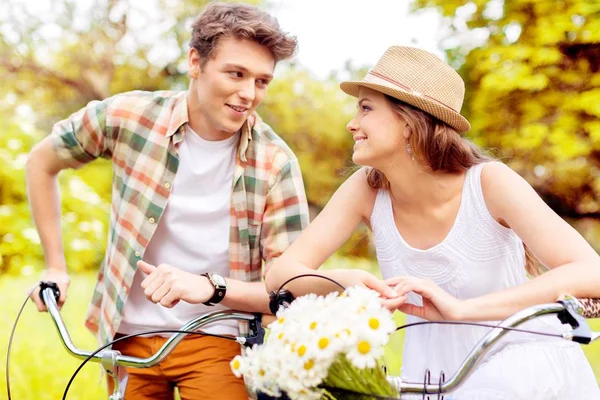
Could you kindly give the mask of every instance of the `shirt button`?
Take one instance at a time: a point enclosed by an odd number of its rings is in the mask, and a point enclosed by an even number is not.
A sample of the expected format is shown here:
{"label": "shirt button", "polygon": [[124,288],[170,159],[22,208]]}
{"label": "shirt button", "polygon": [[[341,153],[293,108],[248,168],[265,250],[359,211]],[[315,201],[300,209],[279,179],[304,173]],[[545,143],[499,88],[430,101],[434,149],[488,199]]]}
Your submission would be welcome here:
{"label": "shirt button", "polygon": [[127,288],[124,284],[122,287],[123,292],[124,292],[126,295],[128,290]]}
{"label": "shirt button", "polygon": [[171,187],[171,186],[170,182],[166,182],[164,185],[164,186],[166,189],[170,189]]}
{"label": "shirt button", "polygon": [[138,259],[140,257],[140,253],[137,251],[136,250],[135,255]]}
{"label": "shirt button", "polygon": [[155,219],[152,217],[150,217],[148,221],[149,221],[150,224],[154,224],[155,223]]}

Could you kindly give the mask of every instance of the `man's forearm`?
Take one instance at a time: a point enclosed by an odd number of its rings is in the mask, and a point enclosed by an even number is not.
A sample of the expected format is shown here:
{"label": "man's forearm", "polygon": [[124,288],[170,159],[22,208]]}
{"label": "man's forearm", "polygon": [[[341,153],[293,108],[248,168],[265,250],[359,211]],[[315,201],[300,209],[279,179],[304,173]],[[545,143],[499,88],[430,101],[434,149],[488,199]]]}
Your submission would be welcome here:
{"label": "man's forearm", "polygon": [[44,253],[45,261],[48,268],[59,269],[66,270],[66,265],[62,243],[61,226],[60,197],[58,187],[57,174],[49,173],[42,168],[41,161],[31,157],[27,164],[27,177],[26,181],[28,198],[33,220],[40,238],[41,243]]}
{"label": "man's forearm", "polygon": [[227,292],[222,302],[222,304],[231,309],[250,312],[257,312],[271,314],[268,304],[269,302],[269,297],[263,282],[245,282],[229,278],[226,278],[227,284]]}

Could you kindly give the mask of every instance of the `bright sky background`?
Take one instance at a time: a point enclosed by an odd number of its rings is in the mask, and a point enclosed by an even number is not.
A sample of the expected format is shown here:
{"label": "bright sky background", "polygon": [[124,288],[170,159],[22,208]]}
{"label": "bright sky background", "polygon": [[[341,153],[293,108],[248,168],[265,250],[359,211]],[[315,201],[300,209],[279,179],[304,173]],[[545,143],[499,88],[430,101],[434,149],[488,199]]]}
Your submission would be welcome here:
{"label": "bright sky background", "polygon": [[388,47],[392,45],[408,45],[422,48],[443,57],[439,44],[442,37],[442,20],[435,11],[429,11],[409,14],[409,0],[270,0],[269,10],[276,16],[283,29],[297,36],[300,50],[296,60],[320,77],[325,77],[333,70],[343,69],[346,60],[351,60],[354,66],[373,66]]}
{"label": "bright sky background", "polygon": [[[447,25],[435,10],[429,10],[410,13],[411,0],[265,0],[266,7],[278,20],[284,30],[296,36],[299,41],[299,52],[295,61],[310,70],[319,78],[325,78],[333,71],[341,71],[349,60],[354,67],[373,66],[390,45],[406,45],[419,47],[432,52],[443,58],[444,54],[441,48],[441,42],[449,36]],[[116,15],[129,8],[128,25],[132,32],[142,33],[136,39],[147,44],[163,43],[155,47],[148,57],[150,62],[160,63],[180,56],[176,43],[165,42],[164,32],[169,29],[170,23],[158,5],[160,0],[122,0],[113,11]],[[43,20],[52,20],[64,11],[51,0],[12,0],[41,15]],[[77,0],[79,15],[73,22],[75,27],[86,30],[95,0]],[[60,37],[60,29],[48,23],[40,33],[47,38]],[[127,35],[120,43],[121,47],[135,51],[135,45]],[[182,0],[163,0],[168,6],[179,7]],[[50,56],[49,49],[37,48],[38,57]],[[461,14],[469,11],[469,6],[463,6],[456,14]],[[457,45],[446,41],[446,45]],[[491,0],[490,5],[499,1]],[[57,45],[63,40],[56,40]]]}
{"label": "bright sky background", "polygon": [[[312,71],[318,79],[326,78],[331,72],[343,70],[349,60],[354,67],[372,67],[390,45],[407,45],[419,47],[444,57],[440,44],[447,31],[443,29],[442,18],[433,10],[409,14],[410,0],[265,0],[267,9],[276,17],[284,30],[296,36],[299,42],[299,52],[294,61]],[[149,61],[159,63],[179,57],[179,51],[175,43],[166,42],[162,33],[169,29],[169,22],[158,6],[159,0],[125,0],[113,11],[117,13],[131,7],[133,12],[128,15],[128,24],[133,32],[143,33],[137,38],[146,43],[163,42],[148,54]],[[65,11],[52,0],[13,0],[41,17],[45,22],[53,21]],[[90,13],[95,0],[77,0],[79,15],[73,22],[75,27],[85,30],[89,22]],[[56,25],[46,24],[40,32],[48,41],[49,46],[62,44],[60,29]],[[42,61],[51,58],[52,48],[36,48],[37,55]],[[136,47],[127,35],[119,45],[133,52]],[[180,4],[180,0],[166,0],[166,4],[176,7]],[[0,8],[0,15],[8,10]]]}

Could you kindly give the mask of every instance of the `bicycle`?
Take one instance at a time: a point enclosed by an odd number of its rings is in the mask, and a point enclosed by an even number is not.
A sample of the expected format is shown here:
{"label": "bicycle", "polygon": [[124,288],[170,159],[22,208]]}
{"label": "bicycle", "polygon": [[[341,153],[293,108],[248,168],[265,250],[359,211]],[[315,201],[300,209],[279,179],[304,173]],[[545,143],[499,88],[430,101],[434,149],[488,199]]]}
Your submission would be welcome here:
{"label": "bicycle", "polygon": [[[425,377],[424,382],[403,382],[400,377],[388,375],[387,379],[398,391],[398,397],[391,398],[351,392],[334,389],[331,392],[346,393],[344,398],[351,395],[361,399],[371,399],[394,400],[401,399],[404,394],[418,394],[424,396],[437,395],[440,400],[445,395],[455,392],[470,377],[485,355],[509,330],[557,336],[567,340],[584,344],[588,344],[600,338],[600,332],[592,332],[585,318],[600,318],[600,299],[584,299],[580,300],[570,297],[553,303],[533,306],[516,313],[497,325],[493,325],[465,322],[443,322],[427,321],[398,327],[397,330],[428,323],[457,324],[487,326],[492,328],[472,350],[454,375],[447,381],[433,383]],[[203,326],[212,322],[230,319],[248,321],[250,329],[250,337],[228,337],[220,335],[213,335],[236,341],[243,345],[261,344],[264,337],[264,329],[261,323],[261,315],[230,310],[213,312],[191,320],[179,330],[146,332],[136,336],[151,333],[174,333],[153,356],[143,359],[122,355],[119,351],[108,349],[109,344],[92,352],[79,349],[74,346],[57,306],[58,290],[55,284],[42,282],[40,294],[54,322],[64,347],[72,356],[84,360],[72,377],[62,397],[65,399],[71,383],[83,366],[89,361],[101,364],[114,383],[113,393],[109,395],[109,400],[124,400],[124,385],[127,379],[120,369],[124,367],[149,368],[161,362],[187,334],[208,334],[197,331]],[[562,335],[520,330],[516,327],[535,318],[555,313],[562,323],[570,326],[572,330]],[[271,309],[276,309],[293,301],[293,297],[288,291],[281,291],[271,300]],[[256,393],[251,393],[251,398],[256,399]],[[128,336],[116,340],[122,340]]]}

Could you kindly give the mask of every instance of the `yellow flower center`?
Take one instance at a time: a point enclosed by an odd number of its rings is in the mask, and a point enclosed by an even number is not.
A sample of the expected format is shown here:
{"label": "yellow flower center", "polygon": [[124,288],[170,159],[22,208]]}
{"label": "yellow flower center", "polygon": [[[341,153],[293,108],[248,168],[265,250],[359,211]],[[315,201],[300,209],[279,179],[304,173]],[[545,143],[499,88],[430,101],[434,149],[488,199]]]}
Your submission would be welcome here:
{"label": "yellow flower center", "polygon": [[298,348],[297,354],[298,353],[299,356],[303,356],[306,352],[306,346],[302,345]]}
{"label": "yellow flower center", "polygon": [[284,336],[283,332],[282,332],[278,335],[278,339],[281,340],[282,340]]}
{"label": "yellow flower center", "polygon": [[327,348],[329,344],[329,339],[327,338],[321,338],[318,343],[319,348],[323,350]]}
{"label": "yellow flower center", "polygon": [[265,375],[265,371],[262,369],[260,369],[259,372],[259,374],[261,377]]}
{"label": "yellow flower center", "polygon": [[375,318],[371,318],[369,321],[369,325],[371,329],[376,330],[379,328],[380,324],[379,320]]}
{"label": "yellow flower center", "polygon": [[237,370],[240,368],[240,364],[239,360],[234,360],[233,363],[233,367],[236,371]]}
{"label": "yellow flower center", "polygon": [[371,346],[369,342],[365,341],[362,341],[358,343],[358,350],[361,354],[365,355],[369,353],[371,349]]}
{"label": "yellow flower center", "polygon": [[313,330],[315,330],[317,326],[317,322],[312,322],[310,325],[310,329]]}
{"label": "yellow flower center", "polygon": [[285,320],[285,319],[284,317],[280,317],[279,319],[278,317],[278,322],[279,324],[283,324]]}
{"label": "yellow flower center", "polygon": [[304,363],[304,369],[307,370],[311,370],[314,366],[314,361],[312,360],[308,360],[308,361]]}

